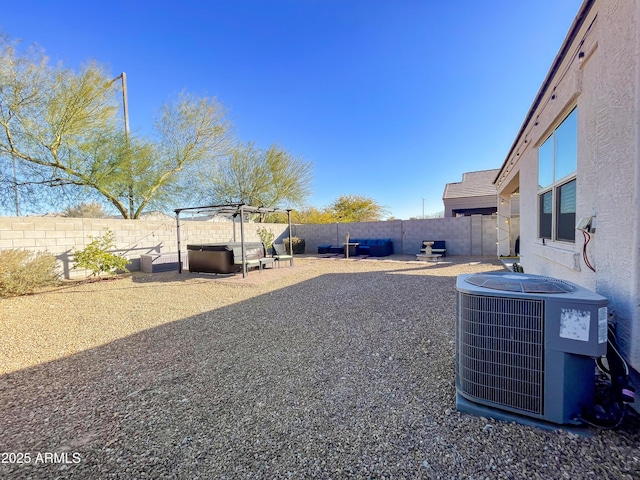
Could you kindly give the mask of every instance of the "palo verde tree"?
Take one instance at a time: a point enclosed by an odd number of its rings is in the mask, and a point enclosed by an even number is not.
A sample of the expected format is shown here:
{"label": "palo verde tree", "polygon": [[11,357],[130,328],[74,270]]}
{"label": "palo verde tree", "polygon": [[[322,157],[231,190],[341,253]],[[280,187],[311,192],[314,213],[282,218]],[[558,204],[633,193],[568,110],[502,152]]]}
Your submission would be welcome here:
{"label": "palo verde tree", "polygon": [[362,195],[342,195],[329,206],[329,210],[332,214],[333,218],[338,222],[360,222],[381,221],[389,212],[375,200]]}
{"label": "palo verde tree", "polygon": [[291,216],[293,223],[306,224],[321,224],[334,223],[337,221],[329,208],[320,208],[312,206],[306,206],[301,208],[293,210]]}
{"label": "palo verde tree", "polygon": [[203,182],[210,184],[212,195],[211,200],[217,203],[230,203],[235,202],[270,208],[302,204],[309,195],[312,178],[312,164],[294,156],[278,145],[272,145],[266,150],[261,150],[250,144],[238,145],[228,157],[216,165],[213,171],[208,172]]}
{"label": "palo verde tree", "polygon": [[292,212],[292,221],[295,223],[318,224],[322,224],[339,222],[343,223],[356,222],[381,221],[389,212],[375,200],[371,198],[361,195],[342,195],[332,202],[330,205],[320,208],[312,206],[307,206],[297,209]]}
{"label": "palo verde tree", "polygon": [[90,63],[76,72],[59,65],[51,66],[41,50],[29,49],[23,52],[5,36],[0,39],[0,189],[6,194],[13,193],[17,202],[19,190],[24,200],[35,202],[43,186],[84,192],[86,198],[99,199],[112,205],[126,218],[138,218],[145,208],[166,204],[167,200],[185,191],[184,174],[199,164],[206,164],[227,153],[231,144],[230,129],[222,106],[214,98],[201,98],[183,93],[174,101],[165,104],[155,122],[155,137],[150,139],[127,135],[124,131],[119,100],[116,94],[118,83],[98,64]]}

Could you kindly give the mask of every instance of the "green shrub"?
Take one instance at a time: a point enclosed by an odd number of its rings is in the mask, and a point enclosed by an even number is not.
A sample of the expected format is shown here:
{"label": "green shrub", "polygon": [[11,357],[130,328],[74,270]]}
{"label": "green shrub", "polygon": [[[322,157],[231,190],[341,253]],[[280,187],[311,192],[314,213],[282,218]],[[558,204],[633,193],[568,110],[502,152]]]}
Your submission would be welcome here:
{"label": "green shrub", "polygon": [[271,230],[267,230],[264,226],[257,229],[257,233],[262,242],[265,244],[266,250],[269,254],[274,238],[274,234]]}
{"label": "green shrub", "polygon": [[[305,250],[305,240],[297,237],[291,237],[291,241],[293,249],[293,254],[304,254]],[[289,248],[290,246],[289,238],[285,238],[283,242],[284,242],[287,253],[290,254]]]}
{"label": "green shrub", "polygon": [[5,297],[21,295],[32,293],[38,289],[47,286],[56,284],[58,280],[58,275],[56,271],[56,259],[52,254],[44,252],[34,252],[26,250],[13,249],[0,251],[0,297]]}
{"label": "green shrub", "polygon": [[103,233],[99,237],[89,236],[91,242],[83,249],[74,251],[75,263],[75,268],[87,269],[91,271],[93,276],[99,277],[104,273],[114,273],[117,271],[122,271],[127,272],[128,259],[120,255],[114,254],[109,251],[115,249],[115,235],[109,228],[105,228]]}

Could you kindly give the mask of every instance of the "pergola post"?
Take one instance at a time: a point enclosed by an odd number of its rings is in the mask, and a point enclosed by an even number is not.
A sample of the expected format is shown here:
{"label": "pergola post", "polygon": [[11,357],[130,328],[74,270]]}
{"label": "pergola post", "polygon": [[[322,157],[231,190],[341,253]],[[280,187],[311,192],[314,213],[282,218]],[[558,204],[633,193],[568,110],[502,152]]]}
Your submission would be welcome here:
{"label": "pergola post", "polygon": [[289,237],[290,249],[289,249],[291,257],[291,264],[289,265],[293,266],[294,262],[293,250],[292,239],[292,234],[291,213],[291,209],[287,209],[288,225],[289,233]]}
{"label": "pergola post", "polygon": [[244,205],[240,205],[240,222],[241,240],[242,262],[242,270],[243,278],[245,278],[247,274],[246,255],[245,243],[244,238]]}
{"label": "pergola post", "polygon": [[178,210],[175,211],[176,215],[176,221],[177,239],[178,261],[178,268],[179,274],[182,274],[183,266],[182,268],[181,247],[180,224],[180,219],[179,217],[180,211]]}

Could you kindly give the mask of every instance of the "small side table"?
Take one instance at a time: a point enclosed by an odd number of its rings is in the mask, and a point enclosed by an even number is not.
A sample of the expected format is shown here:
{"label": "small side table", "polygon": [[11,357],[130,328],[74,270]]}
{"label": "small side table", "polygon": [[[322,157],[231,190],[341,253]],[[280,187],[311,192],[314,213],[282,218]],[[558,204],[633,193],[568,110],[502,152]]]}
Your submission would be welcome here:
{"label": "small side table", "polygon": [[357,256],[357,248],[360,244],[358,243],[347,242],[343,244],[345,248],[345,257],[349,259],[349,256]]}

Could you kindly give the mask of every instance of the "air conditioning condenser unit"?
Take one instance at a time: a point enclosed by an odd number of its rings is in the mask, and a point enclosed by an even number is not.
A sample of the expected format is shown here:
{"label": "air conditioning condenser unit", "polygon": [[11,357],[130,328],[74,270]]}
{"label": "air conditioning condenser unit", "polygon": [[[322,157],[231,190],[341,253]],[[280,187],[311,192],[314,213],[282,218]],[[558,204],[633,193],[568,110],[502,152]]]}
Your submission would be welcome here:
{"label": "air conditioning condenser unit", "polygon": [[456,401],[458,410],[471,414],[488,416],[499,419],[534,423],[538,420],[558,424],[578,424],[583,411],[594,404],[595,364],[593,358],[605,355],[607,351],[607,299],[573,283],[544,276],[507,272],[458,275],[457,280],[456,373]]}

